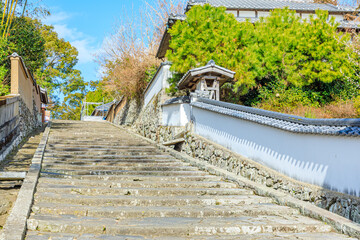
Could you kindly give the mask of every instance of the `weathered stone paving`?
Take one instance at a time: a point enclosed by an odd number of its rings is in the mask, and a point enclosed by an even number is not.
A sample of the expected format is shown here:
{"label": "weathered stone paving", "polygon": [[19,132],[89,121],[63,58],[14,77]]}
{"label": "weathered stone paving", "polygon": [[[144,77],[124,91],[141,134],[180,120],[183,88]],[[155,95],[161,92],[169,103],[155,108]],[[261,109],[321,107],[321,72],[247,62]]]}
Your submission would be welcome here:
{"label": "weathered stone paving", "polygon": [[272,199],[254,195],[251,190],[239,188],[236,184],[225,181],[220,177],[209,174],[162,152],[147,142],[120,129],[105,123],[64,122],[60,121],[53,124],[46,149],[40,178],[35,196],[35,200],[28,223],[27,239],[152,239],[323,239],[348,239],[347,236],[335,233],[331,227],[319,221],[300,215],[297,210],[274,204]]}

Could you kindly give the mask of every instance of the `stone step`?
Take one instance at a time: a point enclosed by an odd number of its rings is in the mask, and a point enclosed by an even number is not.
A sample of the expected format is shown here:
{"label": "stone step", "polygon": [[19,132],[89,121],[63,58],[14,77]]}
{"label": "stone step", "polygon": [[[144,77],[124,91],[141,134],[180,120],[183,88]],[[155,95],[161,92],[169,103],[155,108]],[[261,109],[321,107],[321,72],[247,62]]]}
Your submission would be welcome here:
{"label": "stone step", "polygon": [[135,155],[133,156],[142,155],[161,155],[161,153],[162,152],[151,149],[137,150],[115,149],[111,150],[103,149],[83,150],[74,151],[70,150],[60,151],[57,149],[49,149],[47,148],[45,152],[45,153],[50,154],[59,154],[60,157],[62,154],[73,155],[104,155],[102,154],[109,155],[126,155],[124,156],[131,155]]}
{"label": "stone step", "polygon": [[136,236],[114,235],[106,235],[102,234],[98,235],[90,234],[84,234],[80,235],[76,234],[60,233],[50,233],[46,232],[28,231],[26,236],[26,240],[138,240],[145,239],[144,237],[140,236]]}
{"label": "stone step", "polygon": [[71,179],[88,180],[92,180],[97,181],[95,180],[112,181],[156,181],[160,182],[167,181],[195,181],[199,182],[204,181],[219,181],[223,179],[219,176],[211,175],[190,176],[188,175],[166,176],[154,175],[156,176],[146,175],[147,176],[141,175],[130,175],[132,174],[126,175],[70,175],[51,173],[41,172],[39,176],[43,177],[61,179]]}
{"label": "stone step", "polygon": [[161,151],[159,149],[154,147],[148,146],[147,147],[143,146],[121,145],[113,146],[105,145],[97,147],[93,145],[86,146],[80,147],[72,145],[64,146],[55,145],[51,144],[46,147],[47,150],[55,151],[76,152],[98,151],[117,151],[121,152],[125,151],[138,152],[159,151]]}
{"label": "stone step", "polygon": [[66,145],[71,144],[82,144],[86,145],[92,142],[92,143],[96,144],[105,145],[122,145],[127,143],[135,145],[147,146],[151,146],[151,144],[146,141],[144,141],[127,137],[121,137],[117,136],[111,137],[106,136],[94,138],[94,136],[73,136],[63,137],[57,136],[55,137],[50,135],[48,143],[51,144],[62,144]]}
{"label": "stone step", "polygon": [[[227,236],[199,236],[197,237],[192,235],[191,239],[196,240],[202,240],[206,239],[211,240],[232,240],[236,239],[247,240],[267,240],[271,239],[282,240],[287,240],[291,239],[295,240],[311,240],[309,239],[318,240],[356,240],[355,238],[351,238],[340,234],[334,233],[261,233],[259,234],[247,234]],[[80,235],[78,234],[58,233],[36,232],[32,231],[28,231],[26,238],[28,240],[50,240],[48,239],[57,240],[144,240],[148,238],[142,236],[118,235],[104,235],[84,234]],[[161,237],[156,237],[157,240],[188,240],[188,237],[180,237],[172,236],[170,237],[165,236]]]}
{"label": "stone step", "polygon": [[42,171],[44,173],[62,174],[71,175],[143,175],[164,176],[176,176],[180,175],[195,176],[203,176],[208,174],[202,171],[175,171],[177,170],[171,171],[143,171],[121,170],[77,170],[55,169],[49,169],[43,168]]}
{"label": "stone step", "polygon": [[66,169],[67,171],[72,170],[86,170],[90,171],[103,170],[103,171],[110,170],[122,170],[143,171],[196,171],[199,169],[198,168],[190,166],[160,166],[155,164],[151,166],[114,166],[104,165],[100,166],[94,165],[82,165],[62,164],[58,164],[42,163],[42,168],[48,170],[46,171],[58,170],[62,170]]}
{"label": "stone step", "polygon": [[132,157],[130,156],[119,158],[104,159],[100,158],[101,157],[86,159],[88,158],[79,158],[75,156],[76,157],[44,157],[43,161],[46,162],[54,161],[52,162],[60,161],[64,163],[66,162],[70,162],[70,163],[74,162],[87,163],[85,162],[94,163],[105,163],[112,164],[117,162],[132,163],[155,163],[153,164],[160,163],[184,163],[180,161],[175,159],[169,158],[156,158],[142,157],[144,156],[138,157]]}
{"label": "stone step", "polygon": [[153,146],[153,145],[146,141],[141,140],[132,138],[126,137],[123,138],[118,136],[110,138],[106,137],[98,138],[94,138],[94,136],[85,137],[71,136],[65,137],[57,136],[53,136],[51,132],[48,143],[51,144],[61,144],[65,145],[72,144],[82,144],[86,145],[90,143],[92,143],[96,145],[121,145],[117,143],[133,143],[137,145],[146,146]]}
{"label": "stone step", "polygon": [[78,186],[55,184],[50,184],[40,183],[37,188],[37,192],[48,192],[66,194],[94,195],[119,195],[142,196],[171,196],[192,195],[196,196],[211,195],[246,195],[253,194],[252,190],[226,188],[222,189],[212,188],[132,188],[100,187],[96,187]]}
{"label": "stone step", "polygon": [[76,136],[60,137],[61,136],[55,137],[49,137],[49,144],[59,143],[62,144],[70,144],[74,143],[81,144],[88,144],[92,143],[112,145],[122,145],[128,143],[128,145],[136,145],[143,146],[141,145],[147,146],[152,145],[145,141],[143,141],[135,140],[131,138],[127,138],[123,137],[119,138],[119,136],[97,138],[93,138],[95,137],[90,135],[89,136],[75,137]]}
{"label": "stone step", "polygon": [[84,147],[79,147],[70,145],[66,147],[67,146],[50,145],[49,144],[46,148],[47,150],[56,151],[77,152],[98,151],[117,151],[121,152],[125,151],[138,152],[159,151],[157,148],[153,147],[146,147],[140,146],[142,147],[137,146],[133,147],[134,146],[117,146],[119,147],[112,146],[108,146],[94,147],[93,145]]}
{"label": "stone step", "polygon": [[130,162],[179,162],[183,162],[174,158],[163,158],[144,156],[124,156],[120,158],[101,158],[100,156],[96,157],[89,158],[85,158],[82,156],[61,157],[54,156],[48,157],[50,156],[44,156],[44,161],[48,160],[59,161],[65,161],[63,162],[70,161],[74,161],[87,162],[85,161],[94,162],[108,162],[110,163],[115,161]]}
{"label": "stone step", "polygon": [[148,150],[158,150],[156,147],[152,146],[128,146],[110,145],[106,144],[102,145],[97,144],[82,145],[78,144],[74,143],[76,144],[49,144],[47,145],[47,149],[51,149],[62,150],[62,151],[67,150],[71,151],[86,150],[106,149],[117,150],[135,150],[135,151],[147,149]]}
{"label": "stone step", "polygon": [[79,160],[50,160],[46,158],[46,159],[43,160],[43,164],[55,164],[57,165],[66,163],[69,164],[79,166],[90,165],[95,166],[116,166],[121,167],[128,166],[141,167],[162,166],[191,166],[190,164],[178,161],[171,161],[173,160],[166,161],[162,161],[142,160],[138,161],[132,160],[110,161],[97,160],[93,161],[91,160],[87,161]]}
{"label": "stone step", "polygon": [[46,178],[44,177],[39,179],[39,183],[50,184],[60,184],[76,186],[102,187],[119,187],[117,188],[126,187],[131,187],[152,188],[157,187],[164,188],[168,187],[172,188],[176,187],[187,188],[199,187],[204,188],[237,188],[237,184],[233,183],[221,181],[200,181],[202,182],[196,181],[139,181],[139,179],[135,180],[125,181],[114,181],[92,180],[62,179],[50,178]]}
{"label": "stone step", "polygon": [[136,151],[138,152],[132,151],[105,151],[107,150],[101,151],[70,151],[62,152],[58,151],[46,150],[45,152],[45,156],[73,156],[71,157],[78,156],[143,156],[141,155],[150,156],[158,156],[159,154],[160,153],[151,150],[147,151]]}
{"label": "stone step", "polygon": [[49,157],[56,158],[66,158],[70,159],[74,158],[79,159],[101,159],[105,160],[112,159],[160,159],[158,160],[165,159],[174,159],[172,156],[168,155],[155,155],[157,154],[149,155],[134,155],[116,154],[112,154],[92,155],[84,155],[86,154],[78,155],[73,155],[66,153],[56,154],[58,153],[49,153],[45,152],[44,155],[45,158]]}
{"label": "stone step", "polygon": [[49,139],[48,144],[48,146],[54,145],[55,146],[59,145],[62,146],[88,147],[97,146],[105,147],[110,148],[108,147],[123,148],[129,147],[134,148],[142,148],[140,147],[148,148],[152,148],[155,146],[148,144],[150,143],[142,142],[136,142],[128,140],[124,141],[118,141],[120,140],[112,141],[89,141],[77,140],[75,139],[71,141],[63,139],[55,140]]}
{"label": "stone step", "polygon": [[107,218],[77,217],[71,215],[51,216],[38,214],[30,217],[27,222],[28,229],[32,231],[38,230],[46,232],[50,231],[56,233],[71,233],[80,234],[84,233],[93,234],[104,234],[137,235],[149,237],[166,236],[180,236],[185,237],[215,235],[234,235],[245,234],[268,233],[278,233],[282,232],[287,233],[310,232],[328,233],[332,231],[331,227],[315,220],[300,216],[293,218],[277,216],[237,217],[194,218],[144,218],[121,220]]}
{"label": "stone step", "polygon": [[92,206],[169,206],[193,206],[197,208],[201,208],[201,206],[235,206],[255,204],[263,204],[274,203],[271,198],[262,197],[254,195],[231,195],[209,196],[207,195],[199,196],[136,196],[136,197],[129,195],[108,196],[102,195],[95,196],[58,193],[44,192],[37,192],[35,196],[35,204],[40,203],[57,203],[74,204]]}
{"label": "stone step", "polygon": [[80,131],[74,130],[61,132],[57,132],[55,131],[51,132],[51,137],[55,138],[60,137],[64,139],[79,138],[86,138],[87,140],[96,139],[106,138],[107,139],[119,139],[117,138],[124,139],[130,139],[134,141],[141,141],[141,139],[134,138],[125,131],[124,132],[123,131],[121,136],[117,134],[113,131],[109,131],[105,129],[94,131],[88,131],[85,129],[80,129]]}
{"label": "stone step", "polygon": [[266,215],[271,216],[294,215],[299,215],[299,211],[288,207],[284,207],[273,204],[265,204],[233,206],[202,206],[201,208],[192,206],[161,206],[157,207],[143,206],[91,206],[73,205],[66,203],[61,204],[47,203],[37,203],[32,209],[33,213],[45,215],[70,215],[90,217],[122,219],[152,217],[181,217],[192,218],[215,217],[236,217],[251,216]]}

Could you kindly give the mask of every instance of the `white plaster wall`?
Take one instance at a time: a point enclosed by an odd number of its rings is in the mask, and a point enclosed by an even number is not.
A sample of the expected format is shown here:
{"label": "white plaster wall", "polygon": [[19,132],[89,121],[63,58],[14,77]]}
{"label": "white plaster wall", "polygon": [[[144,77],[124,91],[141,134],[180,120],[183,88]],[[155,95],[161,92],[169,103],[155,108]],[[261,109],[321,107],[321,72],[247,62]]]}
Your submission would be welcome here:
{"label": "white plaster wall", "polygon": [[190,120],[190,104],[186,103],[187,104],[183,103],[181,104],[177,103],[177,104],[166,105],[162,106],[162,125],[165,126],[185,126]]}
{"label": "white plaster wall", "polygon": [[238,17],[238,13],[237,10],[228,10],[225,12],[233,14],[235,17]]}
{"label": "white plaster wall", "polygon": [[[331,17],[334,17],[335,18],[335,22],[339,22],[344,20],[344,16],[342,15],[329,15],[329,19],[330,21]],[[302,19],[305,19],[309,21],[310,19],[311,14],[314,18],[317,18],[316,14],[312,14],[302,13]]]}
{"label": "white plaster wall", "polygon": [[360,144],[360,138],[356,137],[347,137],[320,135],[304,134],[298,134],[240,119],[198,108],[192,106],[192,112],[195,123],[195,133],[219,144],[237,153],[254,160],[295,179],[328,188],[333,190],[350,194],[360,196],[360,156],[358,151]]}
{"label": "white plaster wall", "polygon": [[266,11],[268,12],[260,11],[258,11],[258,17],[266,17],[270,15],[270,12]]}
{"label": "white plaster wall", "polygon": [[255,11],[239,11],[239,17],[251,18],[255,18],[256,16],[256,15]]}
{"label": "white plaster wall", "polygon": [[344,20],[344,16],[342,15],[329,15],[329,19],[331,19],[331,17],[334,17],[335,18],[335,22],[339,22]]}
{"label": "white plaster wall", "polygon": [[312,15],[312,16],[316,17],[316,14],[311,14],[303,13],[301,14],[302,18],[303,19],[310,20],[310,16]]}
{"label": "white plaster wall", "polygon": [[153,80],[144,95],[144,104],[145,108],[147,106],[150,101],[151,103],[152,98],[159,93],[162,89],[170,87],[169,86],[167,79],[171,77],[170,66],[171,65],[161,65],[158,73]]}

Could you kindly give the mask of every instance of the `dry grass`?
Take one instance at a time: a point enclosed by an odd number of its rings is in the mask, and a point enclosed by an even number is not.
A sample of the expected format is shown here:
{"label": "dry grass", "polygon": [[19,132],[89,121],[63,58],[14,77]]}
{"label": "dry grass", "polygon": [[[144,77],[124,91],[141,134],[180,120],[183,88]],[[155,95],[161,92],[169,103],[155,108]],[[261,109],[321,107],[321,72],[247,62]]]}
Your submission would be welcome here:
{"label": "dry grass", "polygon": [[265,107],[265,110],[276,111],[288,114],[310,118],[355,118],[360,117],[358,114],[353,101],[350,100],[346,101],[341,100],[341,101],[334,102],[320,107],[316,107],[310,106],[299,105],[293,108],[287,108],[280,111],[277,109],[271,109],[271,107]]}
{"label": "dry grass", "polygon": [[338,1],[336,0],[315,0],[312,2],[317,3],[327,3],[335,5],[339,4],[338,3]]}
{"label": "dry grass", "polygon": [[114,33],[107,37],[101,52],[97,57],[97,59],[101,66],[103,71],[103,75],[102,78],[105,90],[116,98],[122,95],[129,97],[136,97],[141,93],[146,85],[146,74],[147,70],[159,64],[159,62],[155,57],[155,43],[153,38],[142,24],[142,22],[135,22],[134,18],[126,18],[115,27]]}

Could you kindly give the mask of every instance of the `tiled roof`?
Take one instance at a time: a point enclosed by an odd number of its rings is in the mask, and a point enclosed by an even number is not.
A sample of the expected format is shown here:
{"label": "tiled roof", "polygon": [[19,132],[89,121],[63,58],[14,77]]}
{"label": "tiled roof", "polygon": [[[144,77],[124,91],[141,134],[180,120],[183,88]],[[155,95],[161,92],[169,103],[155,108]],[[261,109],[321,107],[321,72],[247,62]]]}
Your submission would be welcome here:
{"label": "tiled roof", "polygon": [[173,98],[169,100],[168,100],[164,103],[161,105],[164,106],[174,104],[190,103],[190,97],[188,96],[180,96],[182,97]]}
{"label": "tiled roof", "polygon": [[224,76],[228,78],[228,79],[232,79],[234,77],[235,73],[235,72],[217,65],[216,66],[215,61],[211,60],[206,64],[206,65],[201,67],[192,69],[187,72],[180,80],[177,85],[180,88],[178,89],[182,89],[186,88],[189,83],[193,78],[195,76],[203,74],[219,74]]}
{"label": "tiled roof", "polygon": [[110,107],[116,102],[114,101],[107,103],[99,106],[95,108],[95,110],[100,111],[107,111],[111,108]]}
{"label": "tiled roof", "polygon": [[172,14],[174,13],[170,14],[169,18],[168,19],[168,25],[172,25],[174,23],[178,20],[182,21],[186,20],[186,15],[184,14]]}
{"label": "tiled roof", "polygon": [[239,105],[216,101],[208,99],[199,98],[191,103],[192,106],[242,119],[273,127],[292,132],[297,133],[344,136],[355,137],[360,137],[360,119],[309,119],[297,116],[273,112]]}
{"label": "tiled roof", "polygon": [[329,4],[325,4],[304,2],[291,1],[267,0],[189,0],[187,7],[188,10],[192,5],[199,5],[208,3],[213,6],[218,7],[223,6],[229,9],[244,9],[267,10],[271,10],[271,9],[288,7],[292,10],[303,11],[314,11],[318,9],[325,10],[332,12],[353,12],[355,9],[347,8],[343,8],[333,5]]}

